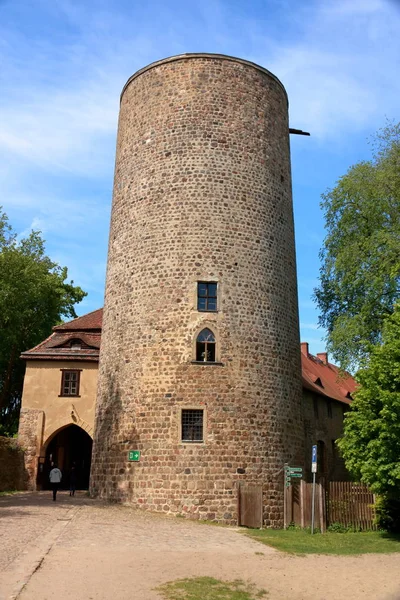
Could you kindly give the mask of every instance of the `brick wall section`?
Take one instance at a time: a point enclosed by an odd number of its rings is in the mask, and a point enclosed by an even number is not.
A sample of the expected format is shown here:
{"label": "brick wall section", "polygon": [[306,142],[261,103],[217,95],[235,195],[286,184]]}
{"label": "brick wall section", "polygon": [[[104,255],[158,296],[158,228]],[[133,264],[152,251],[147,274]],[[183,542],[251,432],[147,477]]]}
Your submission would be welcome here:
{"label": "brick wall section", "polygon": [[[324,396],[315,394],[307,390],[303,390],[303,408],[306,451],[307,466],[305,474],[308,480],[311,481],[311,451],[312,445],[323,441],[325,454],[325,463],[323,466],[320,456],[318,460],[318,467],[319,475],[324,475],[328,481],[350,481],[351,479],[343,460],[335,443],[337,439],[341,437],[343,433],[343,420],[344,412],[349,409],[348,405],[342,403],[334,400],[330,400]],[[330,412],[327,410],[330,403]]]}
{"label": "brick wall section", "polygon": [[38,409],[26,409],[22,408],[20,414],[18,437],[18,441],[24,450],[24,464],[26,479],[26,485],[28,490],[36,490],[36,484],[38,461],[43,436],[44,412]]}
{"label": "brick wall section", "polygon": [[0,492],[15,490],[24,490],[26,485],[24,470],[24,464],[23,451],[18,443],[15,439],[0,437]]}
{"label": "brick wall section", "polygon": [[[111,500],[131,502],[150,510],[234,523],[237,518],[237,482],[264,482],[264,524],[279,527],[283,519],[282,467],[285,462],[304,464],[304,434],[301,412],[301,382],[287,103],[285,90],[272,75],[247,63],[216,56],[184,56],[177,60],[161,62],[131,79],[123,94],[120,113],[102,339],[91,483],[92,493]],[[206,407],[205,444],[180,444],[179,440],[179,414],[184,407]],[[206,325],[216,333],[221,365],[192,365],[195,335]],[[217,280],[219,288],[219,312],[203,314],[196,309],[196,281]],[[127,463],[127,450],[140,449],[143,457],[139,463]]]}

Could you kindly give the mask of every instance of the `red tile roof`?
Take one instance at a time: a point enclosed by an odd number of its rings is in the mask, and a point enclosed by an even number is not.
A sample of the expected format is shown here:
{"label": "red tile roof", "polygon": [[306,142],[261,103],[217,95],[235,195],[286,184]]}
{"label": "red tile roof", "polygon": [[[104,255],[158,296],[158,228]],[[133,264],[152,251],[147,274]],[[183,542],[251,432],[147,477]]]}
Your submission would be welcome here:
{"label": "red tile roof", "polygon": [[53,327],[53,331],[85,330],[101,330],[102,324],[103,309],[101,308],[87,314],[77,318],[69,322]]}
{"label": "red tile roof", "polygon": [[[21,358],[28,360],[64,360],[87,361],[97,362],[99,357],[103,309],[99,309],[66,323],[53,327],[53,332],[49,337],[32,349],[22,353]],[[82,343],[81,349],[73,349],[67,345],[69,341],[74,339],[79,339]]]}
{"label": "red tile roof", "polygon": [[303,386],[313,392],[347,404],[351,404],[353,392],[356,390],[357,386],[356,382],[350,374],[345,372],[341,372],[338,367],[328,362],[328,357],[326,353],[322,353],[316,356],[308,353],[308,343],[301,343],[302,378]]}

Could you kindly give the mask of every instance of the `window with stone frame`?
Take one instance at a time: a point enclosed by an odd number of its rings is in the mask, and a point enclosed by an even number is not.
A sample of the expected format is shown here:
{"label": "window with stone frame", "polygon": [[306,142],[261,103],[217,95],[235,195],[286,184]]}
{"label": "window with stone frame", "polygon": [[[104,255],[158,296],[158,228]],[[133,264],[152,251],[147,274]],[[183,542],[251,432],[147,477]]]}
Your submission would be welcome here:
{"label": "window with stone frame", "polygon": [[202,443],[204,440],[204,409],[181,409],[181,441],[191,443]]}
{"label": "window with stone frame", "polygon": [[60,396],[79,396],[80,384],[80,370],[73,369],[75,370],[61,370],[62,375],[61,380],[61,387]]}
{"label": "window with stone frame", "polygon": [[213,333],[209,328],[204,328],[198,335],[196,341],[196,361],[203,362],[216,362],[216,342],[215,337]]}
{"label": "window with stone frame", "polygon": [[197,291],[197,309],[200,311],[213,312],[217,311],[217,282],[198,282]]}

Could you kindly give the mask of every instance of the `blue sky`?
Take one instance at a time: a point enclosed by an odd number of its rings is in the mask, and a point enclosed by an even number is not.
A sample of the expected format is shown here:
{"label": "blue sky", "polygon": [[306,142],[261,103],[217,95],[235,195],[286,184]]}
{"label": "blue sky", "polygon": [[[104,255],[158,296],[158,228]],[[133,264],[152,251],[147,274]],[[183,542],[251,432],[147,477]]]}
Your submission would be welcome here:
{"label": "blue sky", "polygon": [[290,95],[290,126],[310,131],[312,137],[291,136],[292,168],[302,341],[309,341],[312,353],[324,351],[323,331],[317,328],[318,313],[311,297],[319,272],[318,252],[325,236],[319,197],[354,163],[370,157],[369,137],[389,119],[399,120],[400,0],[200,0],[184,1],[86,0],[0,0],[0,177],[1,201],[15,229],[22,235],[33,228],[42,230],[49,256],[61,264],[69,266],[69,276],[89,293],[77,309],[79,315],[102,306],[120,91],[130,75],[147,64],[164,57],[187,52],[211,52],[228,54],[254,61],[278,75]]}

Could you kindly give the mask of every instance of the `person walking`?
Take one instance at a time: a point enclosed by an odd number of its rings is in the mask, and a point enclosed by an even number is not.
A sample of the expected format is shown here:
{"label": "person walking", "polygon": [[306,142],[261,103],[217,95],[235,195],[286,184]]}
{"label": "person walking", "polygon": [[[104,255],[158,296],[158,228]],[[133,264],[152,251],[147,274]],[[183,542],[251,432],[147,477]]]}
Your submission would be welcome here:
{"label": "person walking", "polygon": [[53,493],[53,501],[56,501],[56,497],[59,486],[60,483],[62,478],[62,474],[60,470],[54,462],[52,470],[50,472],[49,477]]}

